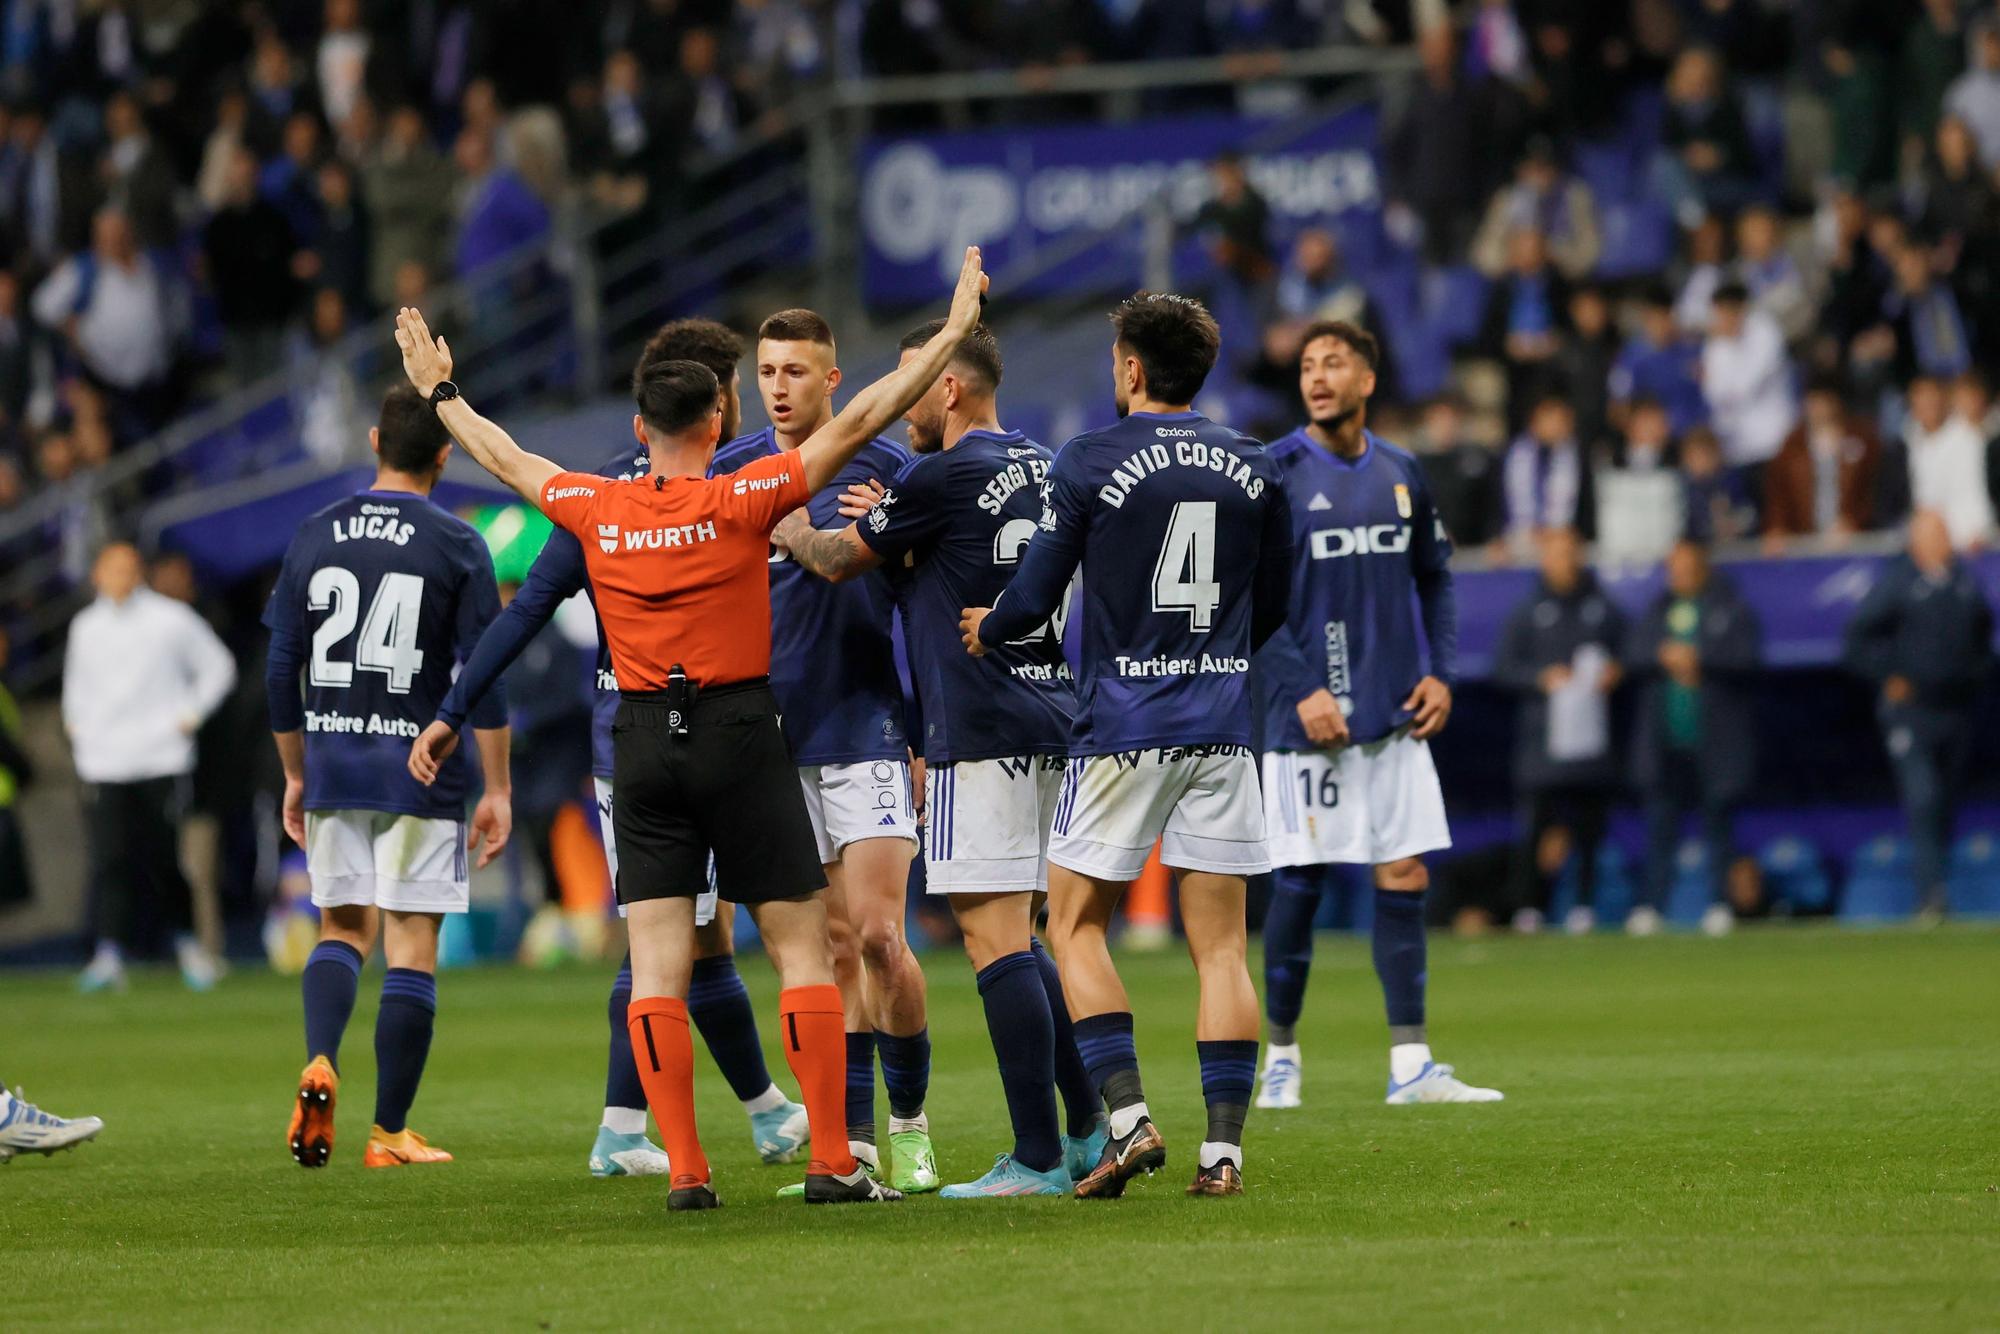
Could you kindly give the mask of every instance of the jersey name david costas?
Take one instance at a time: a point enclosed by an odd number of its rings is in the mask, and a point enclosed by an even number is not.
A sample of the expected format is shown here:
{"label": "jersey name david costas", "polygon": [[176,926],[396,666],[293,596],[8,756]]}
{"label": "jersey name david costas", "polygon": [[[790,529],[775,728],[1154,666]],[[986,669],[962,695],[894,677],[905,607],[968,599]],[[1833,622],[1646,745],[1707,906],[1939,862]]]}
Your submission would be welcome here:
{"label": "jersey name david costas", "polygon": [[[1018,578],[1024,608],[1054,602],[1054,586],[1082,565],[1081,593],[1070,614],[1080,619],[1080,680],[1071,754],[1101,754],[1155,747],[1249,743],[1254,730],[1248,677],[1257,608],[1281,600],[1289,553],[1281,482],[1261,443],[1191,412],[1168,414],[1134,413],[1114,425],[1076,437],[1058,455],[1047,486],[1044,514]],[[1023,632],[1009,590],[981,630],[988,645]]]}
{"label": "jersey name david costas", "polygon": [[[500,610],[488,548],[472,528],[423,497],[405,492],[369,491],[336,502],[304,521],[290,545],[264,618],[274,635],[274,653],[295,652],[303,659],[306,804],[309,809],[367,809],[435,818],[461,819],[471,777],[465,746],[452,753],[429,789],[410,776],[406,765],[411,743],[435,716],[452,683],[455,668]],[[505,703],[495,693],[472,718],[477,727],[505,726]]]}
{"label": "jersey name david costas", "polygon": [[910,669],[922,716],[921,753],[931,764],[1065,752],[1075,703],[1071,674],[1062,652],[1062,614],[977,659],[966,653],[958,628],[963,607],[990,606],[1006,585],[1040,523],[1042,487],[1054,463],[1049,451],[1020,433],[969,431],[951,449],[919,456],[899,473],[883,502],[856,525],[859,536],[884,562],[900,595]]}
{"label": "jersey name david costas", "polygon": [[[892,631],[895,603],[886,572],[876,571],[837,586],[819,579],[773,548],[770,570],[771,626],[771,684],[795,762],[801,767],[907,758],[902,685],[895,665]],[[912,459],[908,449],[880,437],[866,445],[805,507],[815,528],[838,528],[849,522],[839,516],[839,497],[847,486],[873,480],[887,484]],[[782,452],[770,427],[718,448],[709,476],[732,474],[754,460]]]}

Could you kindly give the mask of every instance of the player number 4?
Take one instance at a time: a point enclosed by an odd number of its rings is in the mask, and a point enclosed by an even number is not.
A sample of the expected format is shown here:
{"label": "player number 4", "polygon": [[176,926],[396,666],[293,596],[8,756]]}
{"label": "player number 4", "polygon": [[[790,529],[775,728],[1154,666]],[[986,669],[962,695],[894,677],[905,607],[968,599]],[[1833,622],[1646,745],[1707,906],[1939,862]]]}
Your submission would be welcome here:
{"label": "player number 4", "polygon": [[[424,584],[423,577],[397,571],[383,575],[364,619],[359,616],[361,597],[360,582],[352,571],[334,565],[317,569],[308,586],[308,605],[312,610],[330,612],[314,633],[309,678],[313,686],[341,688],[352,686],[355,668],[385,674],[390,693],[407,694],[422,666],[424,654],[416,647]],[[362,624],[353,662],[335,657],[335,651],[354,630],[358,619]]]}
{"label": "player number 4", "polygon": [[1221,587],[1215,577],[1215,537],[1217,506],[1215,501],[1186,501],[1175,504],[1157,561],[1152,584],[1153,608],[1156,612],[1186,611],[1192,632],[1209,632],[1213,627],[1214,614],[1221,601]]}

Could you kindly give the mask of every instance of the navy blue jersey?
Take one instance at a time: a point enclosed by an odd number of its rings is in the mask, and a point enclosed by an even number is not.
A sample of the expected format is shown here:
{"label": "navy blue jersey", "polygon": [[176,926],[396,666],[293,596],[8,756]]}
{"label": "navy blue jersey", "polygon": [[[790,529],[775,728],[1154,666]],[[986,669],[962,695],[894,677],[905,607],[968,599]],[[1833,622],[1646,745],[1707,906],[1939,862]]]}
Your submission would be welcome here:
{"label": "navy blue jersey", "polygon": [[922,754],[932,764],[1066,751],[1074,707],[1071,674],[1060,644],[1064,609],[1017,642],[1002,644],[978,660],[965,652],[958,628],[963,607],[991,605],[1005,586],[1038,526],[1042,488],[1054,461],[1047,450],[1019,432],[968,431],[950,450],[918,457],[902,469],[880,505],[856,526],[859,536],[883,561],[898,589],[911,672],[922,716]]}
{"label": "navy blue jersey", "polygon": [[[433,818],[461,819],[471,777],[464,747],[452,753],[429,789],[410,776],[406,765],[411,743],[436,715],[458,665],[500,611],[493,567],[484,541],[469,525],[413,493],[370,490],[336,502],[304,521],[291,543],[263,619],[273,634],[268,684],[272,728],[283,733],[304,728],[306,747],[306,807],[312,810],[365,809]],[[488,729],[506,726],[505,698],[496,689],[472,712],[473,725]]]}
{"label": "navy blue jersey", "polygon": [[1351,463],[1317,443],[1301,428],[1270,445],[1270,455],[1284,476],[1296,563],[1285,627],[1264,648],[1257,659],[1266,699],[1265,746],[1273,750],[1313,750],[1295,711],[1298,702],[1322,687],[1335,695],[1355,742],[1377,741],[1407,723],[1412,715],[1402,704],[1427,673],[1449,682],[1454,672],[1456,630],[1448,563],[1452,548],[1416,458],[1368,432],[1365,451]]}
{"label": "navy blue jersey", "polygon": [[[463,725],[470,710],[481,700],[563,603],[580,591],[588,594],[595,606],[594,590],[588,579],[584,554],[576,537],[564,528],[554,528],[513,600],[480,640],[439,710],[438,718],[457,728]],[[609,780],[612,776],[611,724],[620,698],[605,636],[600,623],[591,743],[593,776]],[[649,474],[651,458],[644,448],[634,446],[620,453],[597,470],[599,475],[626,480]]]}
{"label": "navy blue jersey", "polygon": [[[887,575],[879,570],[838,585],[815,578],[773,547],[770,570],[772,636],[771,683],[795,762],[802,767],[907,758],[902,688],[893,657],[892,626],[895,604]],[[848,485],[893,479],[913,456],[902,446],[880,437],[870,443],[806,506],[814,527],[837,528],[848,522],[839,516],[839,496]],[[708,475],[727,475],[758,459],[781,453],[770,427],[719,448]]]}
{"label": "navy blue jersey", "polygon": [[1080,682],[1071,754],[1092,755],[1164,746],[1249,743],[1253,730],[1248,674],[1253,650],[1282,619],[1292,556],[1280,476],[1261,444],[1193,413],[1134,413],[1115,425],[1079,436],[1059,453],[1046,486],[1044,511],[1019,571],[980,629],[989,648],[1023,636],[1054,612],[1079,562],[1082,566]]}

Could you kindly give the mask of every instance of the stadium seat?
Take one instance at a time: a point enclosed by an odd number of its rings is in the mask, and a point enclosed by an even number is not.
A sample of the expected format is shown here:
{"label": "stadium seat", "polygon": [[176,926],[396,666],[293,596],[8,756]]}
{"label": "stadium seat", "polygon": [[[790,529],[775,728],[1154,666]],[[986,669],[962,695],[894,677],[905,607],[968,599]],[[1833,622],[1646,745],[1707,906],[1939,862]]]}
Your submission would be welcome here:
{"label": "stadium seat", "polygon": [[1947,875],[1947,894],[1950,911],[1960,916],[2000,916],[2000,838],[1984,832],[1971,835],[1959,841],[1952,852]]}
{"label": "stadium seat", "polygon": [[1767,894],[1775,901],[1784,903],[1792,913],[1807,914],[1823,913],[1831,908],[1833,893],[1832,879],[1818,850],[1810,841],[1795,835],[1783,835],[1769,842],[1757,856]]}
{"label": "stadium seat", "polygon": [[1713,899],[1713,877],[1709,868],[1705,846],[1700,840],[1690,839],[1682,843],[1676,854],[1674,875],[1668,891],[1667,901],[1662,910],[1667,920],[1675,925],[1696,926]]}
{"label": "stadium seat", "polygon": [[1893,835],[1881,835],[1863,845],[1854,858],[1841,901],[1839,915],[1843,921],[1860,923],[1903,919],[1912,914],[1916,906],[1916,895],[1910,868],[1909,849],[1905,839]]}
{"label": "stadium seat", "polygon": [[[1597,884],[1594,906],[1599,924],[1603,926],[1617,926],[1629,915],[1635,896],[1635,888],[1626,854],[1620,845],[1608,839],[1600,845],[1597,857]],[[1572,855],[1559,876],[1551,896],[1549,918],[1559,923],[1577,901],[1579,874],[1579,861]]]}

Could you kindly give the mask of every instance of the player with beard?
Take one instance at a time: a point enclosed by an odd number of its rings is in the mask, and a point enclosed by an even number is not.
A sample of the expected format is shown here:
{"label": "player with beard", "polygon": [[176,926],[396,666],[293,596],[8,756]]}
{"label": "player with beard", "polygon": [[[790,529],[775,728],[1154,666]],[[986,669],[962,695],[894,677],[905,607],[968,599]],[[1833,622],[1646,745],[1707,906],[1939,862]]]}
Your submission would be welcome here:
{"label": "player with beard", "polygon": [[[748,1115],[757,1152],[766,1163],[790,1163],[807,1143],[806,1109],[783,1094],[769,1075],[750,998],[734,964],[731,911],[722,911],[712,892],[697,904],[697,956],[688,996],[689,1016]],[[427,782],[454,745],[466,718],[562,604],[580,591],[594,598],[579,540],[559,528],[551,534],[516,596],[484,632],[432,722],[411,748],[411,772]],[[646,1137],[647,1105],[633,1058],[626,1016],[633,987],[629,952],[615,978],[608,1006],[610,1035],[603,1117],[587,1164],[592,1176],[665,1175],[671,1170],[666,1155]],[[739,363],[744,350],[740,336],[715,321],[690,317],[663,325],[647,343],[634,370],[636,384],[655,363],[689,359],[707,367],[723,386],[723,438],[731,438],[740,422]],[[614,883],[617,873],[611,731],[619,700],[618,685],[600,625],[592,737],[593,773],[607,863]],[[650,471],[650,453],[642,442],[628,444],[598,470],[609,478],[643,477]]]}
{"label": "player with beard", "polygon": [[[1043,446],[1001,426],[995,399],[1003,368],[997,340],[982,326],[965,339],[935,384],[904,416],[916,458],[899,472],[886,493],[862,492],[848,510],[860,520],[829,532],[815,529],[806,510],[794,511],[772,536],[806,571],[838,583],[885,566],[895,581],[919,708],[927,788],[927,891],[948,897],[975,972],[1012,1122],[1015,1143],[980,1180],[942,1188],[948,1199],[1067,1194],[1103,1154],[1106,1122],[1077,1048],[1055,963],[1032,931],[1047,881],[1046,858],[1074,707],[1071,675],[1060,645],[1066,608],[1022,638],[975,659],[962,651],[957,623],[963,606],[988,604],[999,596],[1039,524],[1041,488],[1054,462]],[[900,343],[905,363],[943,327],[936,320],[907,334]],[[1058,1136],[1057,1086],[1068,1114],[1067,1135]]]}
{"label": "player with beard", "polygon": [[[925,980],[904,931],[909,868],[918,837],[903,693],[892,646],[893,594],[885,572],[868,572],[836,586],[813,577],[774,545],[769,569],[772,631],[771,677],[826,875],[836,971],[846,1012],[849,1140],[855,1156],[904,1194],[932,1191],[940,1185],[925,1109],[930,1073]],[[718,478],[796,447],[833,418],[832,396],[841,382],[832,330],[818,313],[797,309],[776,312],[760,325],[755,356],[759,391],[771,425],[718,448],[709,475]],[[869,442],[807,506],[814,524],[833,524],[847,487],[897,475],[910,453],[885,437]],[[889,1162],[883,1164],[876,1145],[874,1070],[878,1053],[889,1102]]]}
{"label": "player with beard", "polygon": [[1416,458],[1366,430],[1366,404],[1375,387],[1379,345],[1369,333],[1347,322],[1325,321],[1308,327],[1301,344],[1300,389],[1310,422],[1269,447],[1288,494],[1296,566],[1285,625],[1257,656],[1266,708],[1263,790],[1274,880],[1264,934],[1268,1036],[1258,1107],[1299,1107],[1300,1058],[1296,1035],[1312,954],[1312,925],[1331,865],[1365,863],[1374,866],[1373,959],[1385,1000],[1391,1040],[1388,1103],[1499,1101],[1500,1092],[1466,1085],[1431,1057],[1425,1024],[1426,956],[1423,897],[1429,881],[1422,854],[1451,846],[1443,799],[1428,744],[1450,718],[1457,618],[1448,563],[1452,548]]}

